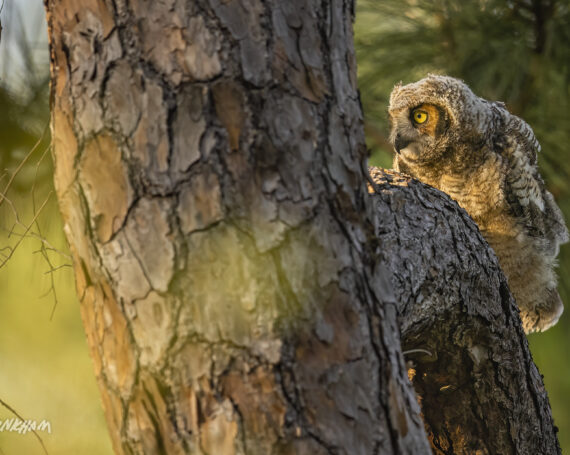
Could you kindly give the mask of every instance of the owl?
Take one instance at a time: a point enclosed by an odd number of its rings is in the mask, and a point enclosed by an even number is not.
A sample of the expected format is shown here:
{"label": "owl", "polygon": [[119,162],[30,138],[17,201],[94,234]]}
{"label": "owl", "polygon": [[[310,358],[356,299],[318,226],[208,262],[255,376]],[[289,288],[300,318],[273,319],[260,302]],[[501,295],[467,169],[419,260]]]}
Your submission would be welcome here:
{"label": "owl", "polygon": [[508,111],[503,103],[487,101],[475,95],[465,83],[453,77],[430,75],[420,81],[406,85],[397,85],[391,93],[389,112],[391,127],[390,141],[395,149],[394,168],[446,193],[468,212],[477,224],[483,236],[494,250],[518,305],[525,332],[543,331],[555,324],[563,311],[563,305],[557,290],[557,278],[554,270],[560,244],[568,242],[568,232],[561,213],[551,193],[547,191],[537,168],[537,154],[541,148],[529,125]]}

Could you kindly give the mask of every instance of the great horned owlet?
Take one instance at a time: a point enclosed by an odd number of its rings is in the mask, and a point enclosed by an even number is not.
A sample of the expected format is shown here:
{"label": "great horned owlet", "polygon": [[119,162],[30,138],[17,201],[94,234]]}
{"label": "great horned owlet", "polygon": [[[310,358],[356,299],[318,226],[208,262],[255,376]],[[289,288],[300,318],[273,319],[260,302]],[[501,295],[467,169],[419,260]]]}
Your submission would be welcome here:
{"label": "great horned owlet", "polygon": [[554,271],[559,245],[568,241],[568,232],[561,213],[551,193],[546,190],[537,166],[537,156],[540,146],[529,125],[508,111],[503,103],[487,101],[475,95],[464,82],[451,77],[431,75],[415,83],[396,86],[391,94],[389,112],[392,128],[390,138],[395,150],[394,166],[397,171],[407,174],[448,194],[464,208],[479,226],[481,232],[496,253],[520,310],[524,329],[527,333],[544,330],[555,324],[563,311],[563,305],[557,290],[557,279]]}

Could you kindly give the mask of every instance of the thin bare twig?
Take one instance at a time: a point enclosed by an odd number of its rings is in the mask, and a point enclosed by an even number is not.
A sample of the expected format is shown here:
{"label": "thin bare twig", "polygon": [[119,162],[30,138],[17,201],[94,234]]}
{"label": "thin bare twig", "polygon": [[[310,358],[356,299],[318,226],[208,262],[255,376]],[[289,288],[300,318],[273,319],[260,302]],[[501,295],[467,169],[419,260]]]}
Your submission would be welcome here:
{"label": "thin bare twig", "polygon": [[18,240],[8,256],[5,260],[0,263],[0,268],[2,268],[6,263],[13,255],[13,254],[23,240],[25,238],[29,231],[35,223],[39,215],[51,197],[53,192],[51,190],[37,213],[35,213],[33,218],[29,226],[27,226],[25,231],[23,235]]}
{"label": "thin bare twig", "polygon": [[43,273],[46,274],[52,274],[60,269],[69,267],[73,267],[72,266],[71,264],[61,264],[61,265],[53,267],[52,269],[45,272]]}
{"label": "thin bare twig", "polygon": [[51,191],[38,209],[36,199],[37,184],[39,177],[40,167],[48,155],[50,149],[49,145],[43,150],[35,165],[35,171],[32,186],[30,190],[31,196],[33,218],[29,224],[23,222],[15,205],[7,195],[16,177],[33,156],[45,139],[48,132],[49,122],[45,127],[39,139],[18,165],[13,173],[6,172],[0,176],[0,182],[8,176],[8,180],[0,194],[0,206],[4,203],[8,206],[15,222],[8,231],[8,238],[14,236],[18,238],[14,245],[0,249],[0,269],[4,266],[12,257],[24,239],[33,238],[40,241],[40,247],[38,251],[42,256],[43,260],[47,263],[50,282],[50,286],[45,295],[53,294],[53,306],[50,315],[50,320],[52,320],[59,302],[57,290],[55,283],[54,272],[70,265],[71,264],[55,265],[50,256],[50,252],[55,252],[70,262],[72,257],[51,244],[43,234],[39,221],[39,216],[45,207],[52,193]]}
{"label": "thin bare twig", "polygon": [[[42,243],[40,249],[40,253],[48,265],[49,269],[48,271],[50,278],[50,287],[45,295],[53,294],[54,302],[50,316],[50,321],[52,320],[59,301],[54,278],[54,272],[60,268],[53,265],[48,253],[48,250],[43,242]],[[42,162],[45,158],[50,147],[47,147],[40,157],[36,164],[35,173],[31,190],[33,214],[36,210],[35,194],[36,184],[38,177],[39,169]],[[44,238],[39,222],[36,220],[35,222],[37,234],[40,238]]]}
{"label": "thin bare twig", "polygon": [[[72,260],[72,256],[55,247],[45,238],[38,234],[34,232],[29,232],[26,237],[35,239],[39,241],[45,245],[45,249],[52,252],[56,253],[60,256],[70,261]],[[18,236],[23,235],[18,233],[13,234]]]}
{"label": "thin bare twig", "polygon": [[417,349],[411,349],[406,351],[402,351],[404,356],[415,353],[423,353],[428,355],[433,358],[433,354],[429,351],[425,349],[419,348],[415,348]]}
{"label": "thin bare twig", "polygon": [[0,195],[0,207],[5,199],[5,195],[8,191],[12,184],[15,178],[21,170],[25,164],[31,157],[36,150],[40,145],[45,137],[45,136],[49,129],[49,122],[45,127],[40,137],[36,143],[20,163],[16,169],[12,174],[6,186],[3,191]]}
{"label": "thin bare twig", "polygon": [[[7,409],[8,410],[14,415],[22,421],[26,420],[14,409],[4,401],[0,398],[0,405]],[[32,432],[38,440],[43,450],[46,455],[49,455],[47,450],[42,439],[35,430],[31,429]]]}

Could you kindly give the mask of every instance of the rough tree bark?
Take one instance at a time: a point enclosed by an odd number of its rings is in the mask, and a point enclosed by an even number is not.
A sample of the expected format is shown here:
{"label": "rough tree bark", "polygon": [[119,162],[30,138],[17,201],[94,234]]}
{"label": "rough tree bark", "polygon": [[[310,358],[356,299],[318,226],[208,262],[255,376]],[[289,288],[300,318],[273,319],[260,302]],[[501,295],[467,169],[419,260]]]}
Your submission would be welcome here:
{"label": "rough tree bark", "polygon": [[517,309],[495,255],[481,235],[476,225],[462,208],[441,192],[411,179],[378,170],[373,172],[378,197],[374,201],[377,220],[376,233],[382,246],[382,260],[392,272],[391,281],[400,316],[403,348],[409,361],[409,372],[419,397],[429,439],[436,454],[560,454],[560,450],[548,400],[541,377],[531,358]]}
{"label": "rough tree bark", "polygon": [[368,245],[373,233],[363,169],[366,154],[356,82],[352,29],[353,2],[210,1],[205,1],[46,1],[52,58],[53,136],[56,187],[74,262],[83,320],[116,453],[319,454],[428,453],[429,449],[414,393],[406,377],[394,305],[383,306],[387,285]]}
{"label": "rough tree bark", "polygon": [[[406,365],[401,352],[396,301],[412,302],[403,308],[408,345],[433,350],[460,372],[467,358],[445,349],[431,337],[421,338],[412,328],[421,326],[422,303],[413,289],[402,285],[391,293],[389,265],[397,276],[406,277],[407,263],[396,256],[413,258],[413,251],[388,250],[384,244],[400,218],[429,217],[395,210],[383,196],[372,201],[365,188],[365,150],[355,76],[351,1],[171,0],[46,0],[52,63],[52,125],[56,188],[73,258],[82,314],[115,452],[141,454],[418,454],[430,452],[413,389],[406,377]],[[536,382],[503,382],[510,392],[495,412],[517,431],[536,431],[535,422],[541,421],[545,439],[535,438],[536,450],[552,432],[551,420],[539,417],[545,397],[517,325],[503,281],[489,283],[490,307],[510,321],[501,332],[519,342],[510,362]],[[490,397],[472,391],[479,427],[448,413],[430,415],[434,382],[415,381],[424,399],[424,412],[433,440],[449,453],[466,453],[448,432],[483,440],[481,413]],[[522,388],[536,403],[517,427],[511,423],[519,417],[505,403]],[[458,304],[430,298],[450,311],[433,311],[439,326]],[[498,329],[499,320],[486,331],[450,325],[449,329],[478,335]],[[483,344],[474,350],[476,359],[496,350]],[[457,213],[457,233],[473,230]],[[486,246],[478,253],[470,249],[485,270]],[[432,282],[438,291],[448,276],[437,275]],[[492,372],[502,371],[494,360],[482,363]],[[450,250],[445,255],[453,265],[462,258]],[[470,379],[480,370],[473,368],[462,371]],[[387,219],[375,233],[374,218]],[[419,359],[415,370],[431,372]],[[455,288],[471,292],[467,282]],[[490,445],[483,445],[480,453],[490,453]],[[515,453],[515,444],[503,453]]]}

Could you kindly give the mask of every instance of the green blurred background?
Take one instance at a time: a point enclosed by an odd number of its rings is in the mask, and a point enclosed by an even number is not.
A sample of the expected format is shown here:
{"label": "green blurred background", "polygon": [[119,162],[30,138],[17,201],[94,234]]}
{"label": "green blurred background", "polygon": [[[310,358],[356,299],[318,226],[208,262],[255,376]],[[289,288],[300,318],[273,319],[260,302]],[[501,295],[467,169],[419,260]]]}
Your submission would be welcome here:
{"label": "green blurred background", "polygon": [[[84,336],[59,214],[53,197],[47,133],[34,149],[48,122],[48,56],[42,0],[7,0],[0,16],[3,29],[0,45],[0,191],[5,191],[11,176],[30,150],[34,150],[8,189],[7,198],[0,206],[0,265],[16,246],[12,258],[0,267],[0,365],[0,398],[26,418],[51,421],[52,434],[40,433],[50,454],[111,454],[111,449]],[[391,167],[387,117],[388,96],[395,82],[413,82],[431,72],[461,77],[479,96],[506,102],[510,110],[525,119],[533,128],[543,147],[539,160],[544,177],[566,216],[570,221],[570,21],[569,2],[549,0],[485,1],[358,0],[355,30],[361,96],[365,114],[367,139],[373,164]],[[568,309],[557,326],[543,334],[529,336],[533,356],[544,376],[563,450],[570,447],[570,313]],[[0,454],[39,454],[44,452],[32,434],[0,432]],[[564,246],[560,258],[560,291],[565,302],[570,302],[570,246]],[[0,420],[13,417],[7,409],[0,407]]]}

